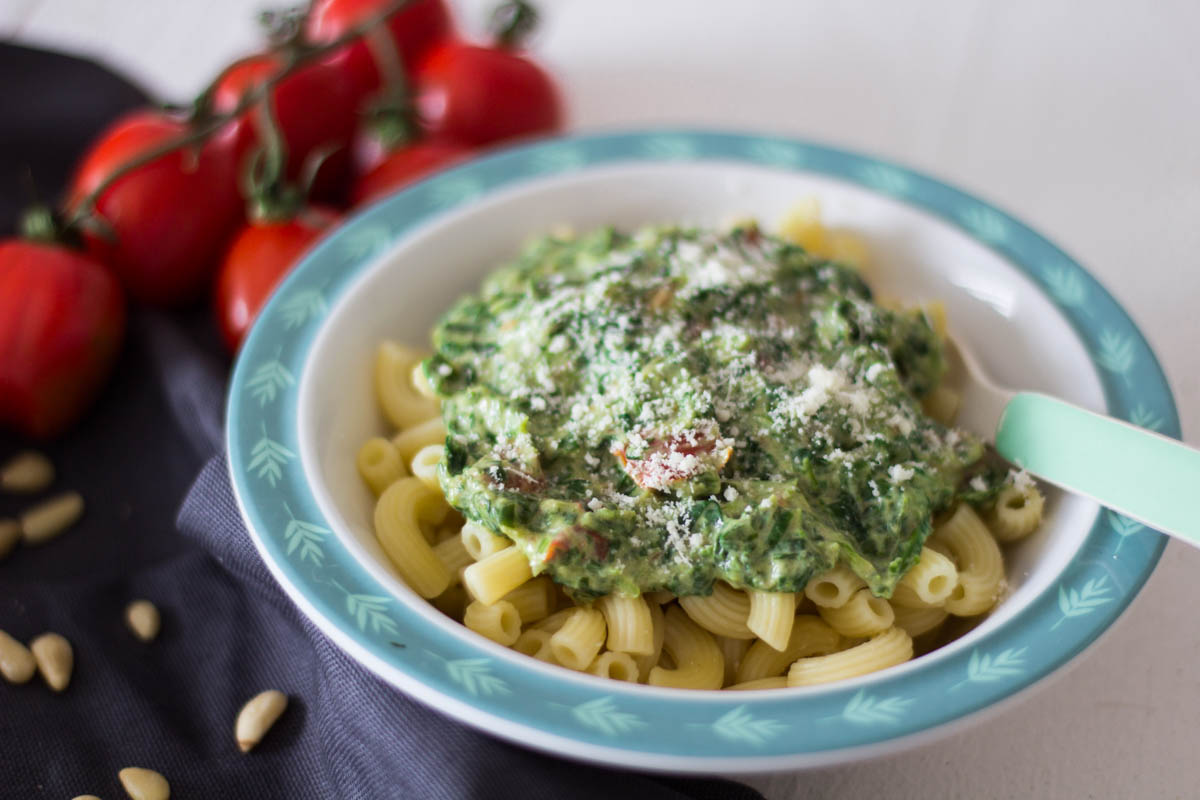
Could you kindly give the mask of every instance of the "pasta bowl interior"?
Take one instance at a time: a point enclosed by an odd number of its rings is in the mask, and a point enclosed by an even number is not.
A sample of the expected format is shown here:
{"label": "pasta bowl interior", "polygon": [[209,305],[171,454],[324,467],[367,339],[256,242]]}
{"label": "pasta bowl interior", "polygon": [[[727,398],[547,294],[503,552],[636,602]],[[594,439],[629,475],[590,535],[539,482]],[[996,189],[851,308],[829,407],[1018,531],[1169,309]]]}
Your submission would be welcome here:
{"label": "pasta bowl interior", "polygon": [[705,772],[785,768],[861,757],[931,737],[1023,690],[1076,656],[1109,626],[1145,581],[1162,551],[1163,538],[1082,499],[1046,488],[1045,522],[1033,535],[1004,551],[1008,591],[993,612],[961,637],[916,659],[873,674],[821,686],[741,692],[686,691],[610,681],[544,663],[501,646],[451,621],[406,585],[380,546],[373,525],[375,499],[355,468],[360,443],[390,430],[377,405],[372,379],[376,349],[386,339],[427,349],[430,330],[441,314],[533,236],[566,225],[582,232],[610,224],[628,230],[656,222],[721,227],[732,217],[755,217],[768,232],[803,198],[818,198],[827,227],[852,231],[869,246],[868,282],[877,293],[913,303],[941,300],[953,335],[968,343],[1000,384],[1043,391],[1177,435],[1174,404],[1154,357],[1125,313],[1081,267],[1017,220],[927,177],[865,157],[792,141],[728,134],[674,132],[581,137],[507,151],[437,177],[368,209],[314,252],[275,295],[247,340],[230,392],[229,449],[234,486],[256,544],[276,578],[309,617],[351,655],[400,688],[452,716],[504,737],[558,754],[640,768]]}

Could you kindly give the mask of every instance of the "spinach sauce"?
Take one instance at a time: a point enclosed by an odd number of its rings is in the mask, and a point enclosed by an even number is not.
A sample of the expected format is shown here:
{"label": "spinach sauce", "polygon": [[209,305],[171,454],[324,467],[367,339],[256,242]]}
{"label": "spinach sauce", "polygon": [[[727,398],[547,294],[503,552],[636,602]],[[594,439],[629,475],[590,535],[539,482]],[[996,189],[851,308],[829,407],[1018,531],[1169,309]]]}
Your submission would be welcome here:
{"label": "spinach sauce", "polygon": [[646,228],[629,235],[607,228],[579,238],[542,238],[486,280],[479,294],[461,299],[433,331],[435,354],[424,364],[427,376],[441,399],[448,436],[439,480],[452,507],[524,548],[536,572],[547,572],[581,601],[615,591],[627,594],[664,589],[680,595],[709,594],[716,579],[741,588],[798,592],[815,575],[843,561],[877,594],[889,596],[897,581],[917,560],[935,514],[962,498],[978,500],[996,490],[980,439],[924,417],[918,400],[938,383],[944,368],[938,338],[922,312],[881,309],[856,272],[747,226],[725,233],[670,227]]}

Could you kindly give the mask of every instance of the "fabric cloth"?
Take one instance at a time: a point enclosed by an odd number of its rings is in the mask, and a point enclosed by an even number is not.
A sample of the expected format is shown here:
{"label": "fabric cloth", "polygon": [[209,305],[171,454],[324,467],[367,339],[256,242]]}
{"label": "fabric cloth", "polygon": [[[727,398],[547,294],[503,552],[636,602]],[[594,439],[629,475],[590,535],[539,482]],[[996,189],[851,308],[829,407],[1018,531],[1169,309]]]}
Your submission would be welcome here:
{"label": "fabric cloth", "polygon": [[[205,308],[169,314],[135,309],[124,353],[100,403],[79,428],[57,443],[42,446],[59,468],[55,489],[77,489],[88,501],[85,519],[60,538],[38,548],[20,548],[0,564],[0,627],[25,642],[44,631],[58,631],[75,646],[75,671],[68,690],[56,695],[37,679],[19,687],[0,682],[0,797],[124,796],[116,774],[126,765],[153,768],[168,777],[174,798],[608,798],[673,800],[760,797],[745,786],[723,781],[651,776],[573,763],[491,738],[416,703],[357,665],[300,616],[261,563],[242,524],[226,474],[222,436],[223,395],[228,368]],[[143,100],[141,93],[92,64],[17,47],[1,46],[0,59],[0,179],[21,173],[28,162],[46,197],[60,188],[71,163],[102,123]],[[248,756],[236,750],[232,723],[243,702],[267,687],[287,692],[291,705],[264,741]],[[153,600],[162,613],[162,633],[148,645],[137,641],[123,625],[123,607],[135,597]],[[22,200],[7,188],[0,196],[0,231],[10,232]],[[0,495],[0,517],[13,515],[36,498]],[[25,445],[11,436],[0,435],[0,460]]]}

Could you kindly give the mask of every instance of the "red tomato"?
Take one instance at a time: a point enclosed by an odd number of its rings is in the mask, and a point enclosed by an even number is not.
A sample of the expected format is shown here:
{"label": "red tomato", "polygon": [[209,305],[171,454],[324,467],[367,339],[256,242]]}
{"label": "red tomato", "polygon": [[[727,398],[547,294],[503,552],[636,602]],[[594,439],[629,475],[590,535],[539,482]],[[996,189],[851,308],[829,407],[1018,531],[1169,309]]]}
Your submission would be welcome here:
{"label": "red tomato", "polygon": [[[335,69],[320,63],[313,63],[300,68],[280,81],[272,92],[273,110],[287,149],[286,179],[294,181],[301,177],[306,160],[318,149],[336,148],[323,162],[310,193],[314,197],[335,201],[343,194],[349,175],[350,157],[349,146],[357,124],[357,99],[353,89]],[[245,93],[261,85],[279,71],[282,63],[277,55],[265,54],[249,59],[235,66],[218,82],[213,94],[213,110],[218,113],[230,113],[237,106]],[[264,107],[260,103],[230,125],[236,162],[244,170],[246,156],[256,143],[264,141]]]}
{"label": "red tomato", "polygon": [[274,288],[295,264],[326,231],[338,221],[338,215],[330,209],[311,207],[289,221],[250,221],[238,232],[223,260],[217,280],[215,296],[215,312],[224,342],[231,353],[236,351],[243,337]]}
{"label": "red tomato", "polygon": [[471,153],[471,148],[452,142],[433,139],[425,139],[390,152],[369,172],[358,180],[352,192],[352,202],[354,206],[364,205],[420,179],[432,172],[466,158]]}
{"label": "red tomato", "polygon": [[[396,12],[380,30],[390,34],[391,42],[401,55],[404,67],[410,75],[429,48],[452,33],[452,21],[443,0],[415,0]],[[350,29],[386,9],[392,0],[314,0],[307,17],[305,33],[310,41],[319,44],[327,43],[343,35]],[[325,62],[339,71],[355,88],[356,96],[361,100],[381,86],[382,76],[371,48],[385,43],[371,41],[372,33],[332,54]]]}
{"label": "red tomato", "polygon": [[50,437],[62,432],[82,416],[107,378],[120,346],[125,328],[126,308],[124,295],[114,275],[91,256],[58,245],[19,240],[0,241],[0,423],[33,437]]}
{"label": "red tomato", "polygon": [[417,108],[423,126],[430,134],[478,145],[523,136],[552,132],[560,128],[562,115],[558,92],[550,77],[536,64],[512,52],[454,41],[445,43],[434,49],[421,65],[416,76]]}
{"label": "red tomato", "polygon": [[[227,238],[242,214],[242,202],[237,190],[236,167],[227,142],[228,133],[222,132],[200,147],[170,152],[121,177],[97,199],[96,210],[111,228],[116,240],[108,239],[91,230],[83,233],[89,250],[113,268],[135,299],[154,305],[176,305],[195,298],[206,285]],[[76,170],[68,195],[68,208],[74,211],[85,197],[124,164],[153,148],[188,131],[185,122],[158,112],[141,110],[115,122],[91,147]]]}

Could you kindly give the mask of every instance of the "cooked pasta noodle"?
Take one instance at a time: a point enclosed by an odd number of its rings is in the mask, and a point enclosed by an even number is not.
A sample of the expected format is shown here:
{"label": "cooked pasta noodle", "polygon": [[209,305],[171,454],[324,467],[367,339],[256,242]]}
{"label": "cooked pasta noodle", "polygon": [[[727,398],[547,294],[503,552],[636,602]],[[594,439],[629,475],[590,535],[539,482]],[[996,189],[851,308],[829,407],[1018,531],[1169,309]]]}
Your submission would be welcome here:
{"label": "cooked pasta noodle", "polygon": [[781,676],[793,662],[803,657],[830,654],[838,648],[840,637],[830,626],[817,616],[803,615],[794,618],[786,647],[781,652],[762,640],[753,643],[742,659],[737,671],[736,683],[744,683],[775,676]]}
{"label": "cooked pasta noodle", "polygon": [[886,630],[892,626],[894,615],[891,606],[887,600],[873,596],[868,588],[859,589],[845,604],[835,608],[831,607],[820,608],[819,613],[822,619],[840,635],[849,638],[857,638],[873,636]]}
{"label": "cooked pasta noodle", "polygon": [[677,598],[679,605],[693,621],[709,632],[727,637],[751,639],[756,635],[746,626],[750,611],[750,600],[746,593],[735,589],[722,582],[718,582],[714,585],[712,594],[707,596],[696,595]]}
{"label": "cooked pasta noodle", "polygon": [[411,470],[412,474],[432,489],[440,491],[437,475],[437,466],[443,457],[444,447],[440,444],[434,444],[422,447],[413,457],[411,463]]}
{"label": "cooked pasta noodle", "polygon": [[779,593],[756,591],[749,591],[750,609],[746,622],[747,628],[756,636],[778,650],[782,650],[786,648],[795,614],[796,598],[795,593]]}
{"label": "cooked pasta noodle", "polygon": [[400,454],[392,442],[382,437],[372,437],[360,449],[357,456],[357,467],[360,475],[374,494],[379,495],[389,486],[407,474]]}
{"label": "cooked pasta noodle", "polygon": [[444,444],[446,437],[446,429],[440,417],[432,417],[414,426],[403,430],[394,437],[392,441],[404,462],[410,464],[418,452],[425,447]]}
{"label": "cooked pasta noodle", "polygon": [[897,628],[892,628],[863,643],[842,651],[828,655],[800,658],[790,667],[787,678],[789,686],[802,686],[818,684],[860,676],[902,663],[912,658],[913,652],[912,639],[906,632]]}
{"label": "cooked pasta noodle", "polygon": [[899,606],[893,606],[895,626],[905,630],[912,639],[939,628],[949,615],[943,607],[922,608],[915,608]]}
{"label": "cooked pasta noodle", "polygon": [[607,651],[601,654],[588,666],[586,671],[597,676],[623,681],[637,683],[639,675],[638,667],[632,656],[624,652]]}
{"label": "cooked pasta noodle", "polygon": [[661,606],[656,603],[650,602],[648,606],[652,629],[652,650],[649,654],[635,657],[639,672],[639,679],[642,683],[647,681],[651,671],[659,662],[662,652],[665,633],[665,616]]}
{"label": "cooked pasta noodle", "polygon": [[491,605],[485,605],[477,600],[467,606],[464,613],[463,622],[466,627],[502,645],[508,646],[516,643],[521,631],[521,622],[517,611],[510,603],[499,601]]}
{"label": "cooked pasta noodle", "polygon": [[716,642],[722,653],[724,664],[723,686],[727,686],[735,682],[737,671],[744,656],[752,644],[752,640],[744,639],[735,639],[717,635]]}
{"label": "cooked pasta noodle", "polygon": [[504,537],[496,535],[474,522],[468,522],[462,526],[461,535],[464,545],[474,560],[479,561],[487,558],[497,552],[511,546],[512,542]]}
{"label": "cooked pasta noodle", "polygon": [[710,633],[699,626],[679,606],[670,606],[665,614],[663,649],[671,656],[676,665],[672,670],[657,665],[650,671],[648,683],[652,685],[699,689],[720,689],[724,678],[723,656],[720,649]]}
{"label": "cooked pasta noodle", "polygon": [[532,578],[532,571],[523,551],[515,547],[510,547],[493,554],[487,558],[472,564],[464,569],[462,579],[464,586],[473,597],[486,605],[490,605]]}
{"label": "cooked pasta noodle", "polygon": [[820,608],[837,608],[849,601],[853,594],[865,586],[863,580],[842,563],[833,568],[811,579],[805,587],[805,595]]}
{"label": "cooked pasta noodle", "polygon": [[1014,542],[1031,534],[1040,524],[1044,506],[1044,498],[1035,486],[1028,487],[1008,486],[1001,490],[996,499],[994,507],[988,515],[988,525],[997,542],[1006,543]]}
{"label": "cooked pasta noodle", "polygon": [[891,601],[892,605],[922,608],[937,607],[944,605],[958,583],[958,571],[951,559],[926,546],[921,552],[920,559],[901,579],[895,588]]}
{"label": "cooked pasta noodle", "polygon": [[529,628],[521,632],[512,648],[526,655],[550,663],[557,663],[554,658],[550,642],[552,636],[551,632],[534,628]]}
{"label": "cooked pasta noodle", "polygon": [[654,651],[654,635],[650,607],[642,596],[632,597],[610,594],[599,599],[595,605],[604,615],[607,626],[607,646],[609,650],[623,652],[635,655],[648,655]]}
{"label": "cooked pasta noodle", "polygon": [[585,670],[597,656],[605,640],[606,626],[603,614],[595,609],[577,607],[566,619],[562,626],[551,636],[550,645],[556,661],[567,668],[579,671]]}
{"label": "cooked pasta noodle", "polygon": [[545,619],[553,610],[557,599],[553,583],[546,575],[528,581],[504,595],[502,600],[508,602],[518,611],[522,625],[529,624]]}
{"label": "cooked pasta noodle", "polygon": [[1002,555],[991,533],[968,504],[960,504],[951,517],[935,529],[933,540],[943,545],[951,552],[958,566],[958,584],[945,603],[946,610],[957,616],[974,616],[985,612],[994,606],[999,597],[1004,577]]}
{"label": "cooked pasta noodle", "polygon": [[377,500],[374,517],[376,537],[387,556],[407,584],[423,597],[430,599],[442,594],[452,581],[451,573],[437,556],[423,535],[419,522],[423,521],[435,524],[444,518],[447,508],[441,496],[414,478],[403,478],[390,485]]}
{"label": "cooked pasta noodle", "polygon": [[439,410],[438,404],[429,398],[422,396],[414,386],[412,380],[412,369],[419,364],[423,356],[419,352],[392,341],[385,341],[379,346],[375,363],[375,381],[376,395],[385,414],[392,424],[401,429],[407,428],[437,415]]}

